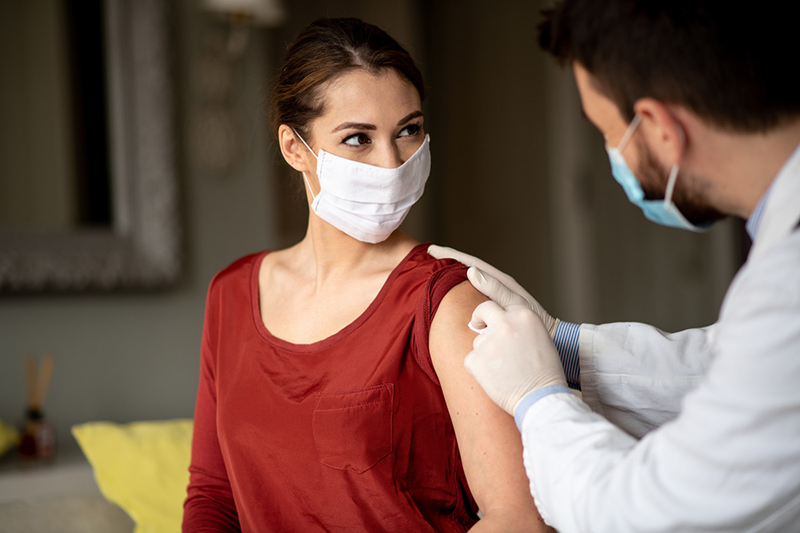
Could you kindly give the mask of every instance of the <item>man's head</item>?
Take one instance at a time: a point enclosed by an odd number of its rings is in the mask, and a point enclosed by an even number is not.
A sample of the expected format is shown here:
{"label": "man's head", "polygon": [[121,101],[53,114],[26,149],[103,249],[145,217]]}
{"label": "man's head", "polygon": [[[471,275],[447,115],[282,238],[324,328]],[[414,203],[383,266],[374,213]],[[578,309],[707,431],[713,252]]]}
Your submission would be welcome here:
{"label": "man's head", "polygon": [[647,97],[683,106],[707,122],[721,129],[745,132],[763,132],[800,115],[800,80],[795,67],[797,48],[796,20],[788,8],[792,3],[768,1],[749,5],[748,10],[728,1],[634,0],[565,0],[557,3],[553,9],[545,12],[545,20],[540,26],[540,45],[565,64],[579,63],[590,73],[599,91],[615,102],[627,122],[633,118],[635,101]]}
{"label": "man's head", "polygon": [[780,14],[779,3],[765,2],[748,11],[736,8],[732,3],[719,1],[641,0],[562,0],[546,13],[540,28],[540,45],[563,63],[573,66],[585,114],[605,134],[608,146],[616,147],[636,113],[643,115],[643,122],[622,154],[640,181],[648,199],[663,198],[670,166],[680,164],[674,201],[686,218],[695,223],[708,222],[738,210],[720,199],[719,185],[702,174],[710,169],[685,161],[685,150],[698,150],[698,139],[705,133],[738,136],[762,135],[800,119],[800,83],[786,55],[796,48],[790,13]]}

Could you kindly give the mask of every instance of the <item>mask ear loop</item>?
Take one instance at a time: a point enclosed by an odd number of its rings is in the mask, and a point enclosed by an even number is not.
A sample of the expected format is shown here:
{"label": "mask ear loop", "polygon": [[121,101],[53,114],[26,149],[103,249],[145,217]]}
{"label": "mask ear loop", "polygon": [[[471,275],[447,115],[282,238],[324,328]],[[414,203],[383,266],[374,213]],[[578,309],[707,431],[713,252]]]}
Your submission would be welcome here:
{"label": "mask ear loop", "polygon": [[[679,167],[679,163],[675,163],[672,167],[668,180],[667,187],[665,193],[665,205],[672,204],[672,197],[677,178]],[[682,147],[685,143],[685,136],[681,127],[677,123],[676,126]]]}
{"label": "mask ear loop", "polygon": [[293,133],[298,137],[305,146],[312,154],[317,160],[318,158],[317,156],[310,147],[299,133],[293,128],[292,129]]}
{"label": "mask ear loop", "polygon": [[634,117],[620,142],[617,147],[617,150],[621,153],[624,148],[627,144],[638,126],[642,119],[641,115],[637,113]]}
{"label": "mask ear loop", "polygon": [[[292,130],[296,136],[296,137],[300,139],[301,141],[309,151],[317,159],[318,159],[317,155],[313,151],[303,138],[293,127]],[[317,196],[314,194],[306,175],[305,172],[302,172],[303,177],[306,184],[312,197],[312,204],[314,200],[315,201]]]}

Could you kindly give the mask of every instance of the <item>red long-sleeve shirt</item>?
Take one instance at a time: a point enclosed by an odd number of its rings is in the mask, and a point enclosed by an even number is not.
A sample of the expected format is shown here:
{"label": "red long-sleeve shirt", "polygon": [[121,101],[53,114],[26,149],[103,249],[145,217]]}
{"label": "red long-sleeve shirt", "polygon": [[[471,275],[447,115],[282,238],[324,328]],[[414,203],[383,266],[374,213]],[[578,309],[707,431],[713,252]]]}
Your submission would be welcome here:
{"label": "red long-sleeve shirt", "polygon": [[330,338],[308,345],[296,345],[272,336],[262,323],[258,300],[258,270],[265,253],[244,257],[218,274],[211,283],[207,299],[188,496],[185,503],[183,531],[248,531],[261,533],[273,531],[400,531],[404,532],[465,531],[475,523],[475,505],[465,479],[452,425],[428,349],[428,335],[433,315],[446,292],[466,279],[463,265],[433,259],[420,244],[395,268],[375,300],[358,319]]}

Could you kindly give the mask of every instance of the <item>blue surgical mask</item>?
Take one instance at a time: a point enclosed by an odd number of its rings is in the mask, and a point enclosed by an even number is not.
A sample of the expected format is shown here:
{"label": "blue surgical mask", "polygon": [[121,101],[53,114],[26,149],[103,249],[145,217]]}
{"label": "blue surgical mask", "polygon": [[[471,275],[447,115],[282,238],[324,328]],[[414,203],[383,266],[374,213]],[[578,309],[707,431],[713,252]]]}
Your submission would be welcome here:
{"label": "blue surgical mask", "polygon": [[693,224],[686,219],[672,201],[672,197],[679,168],[677,163],[672,167],[667,184],[664,200],[645,200],[645,195],[640,183],[628,166],[621,152],[627,144],[642,119],[637,113],[628,128],[619,145],[615,148],[605,147],[610,160],[612,173],[615,179],[623,188],[630,202],[639,207],[647,218],[661,225],[701,232],[709,229],[711,225],[700,226]]}

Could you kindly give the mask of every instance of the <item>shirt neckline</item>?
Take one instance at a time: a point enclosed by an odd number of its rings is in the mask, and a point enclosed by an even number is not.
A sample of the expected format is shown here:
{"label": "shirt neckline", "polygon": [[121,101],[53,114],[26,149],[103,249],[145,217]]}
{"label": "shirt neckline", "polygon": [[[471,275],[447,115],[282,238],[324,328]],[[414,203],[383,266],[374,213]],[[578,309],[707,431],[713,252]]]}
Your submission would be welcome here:
{"label": "shirt neckline", "polygon": [[392,271],[376,296],[363,313],[352,322],[334,334],[322,340],[309,344],[296,344],[280,338],[273,335],[264,324],[260,314],[259,279],[259,273],[261,264],[270,251],[265,251],[258,255],[253,262],[250,278],[250,294],[252,318],[256,329],[262,338],[275,346],[289,351],[305,353],[318,351],[329,347],[345,338],[360,327],[374,313],[385,297],[397,277],[405,268],[410,259],[421,251],[426,251],[429,243],[417,245],[411,249]]}

